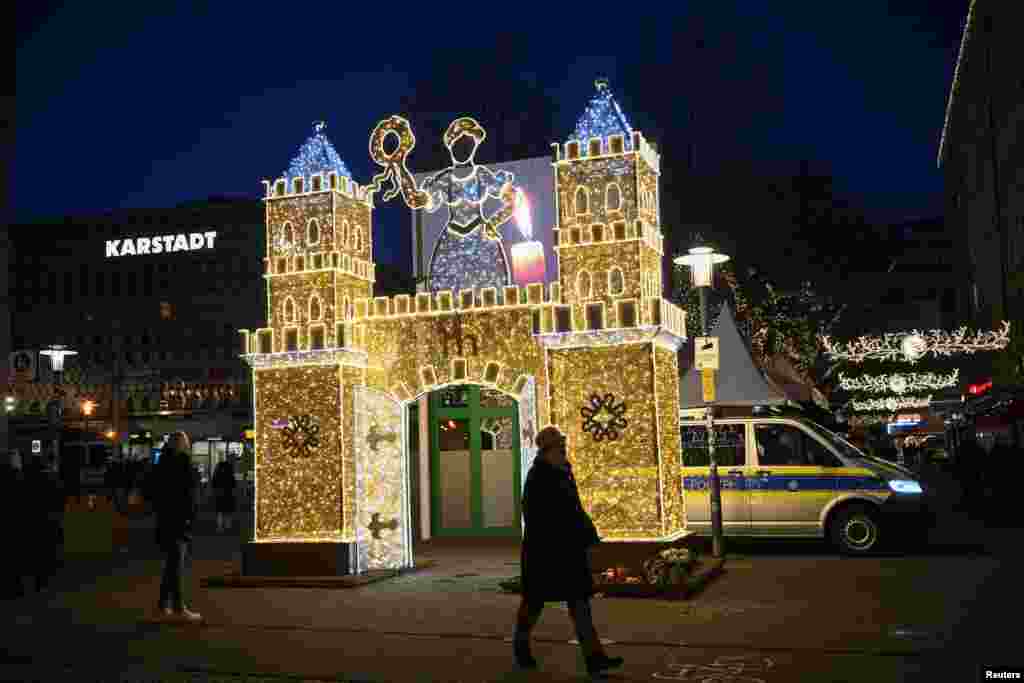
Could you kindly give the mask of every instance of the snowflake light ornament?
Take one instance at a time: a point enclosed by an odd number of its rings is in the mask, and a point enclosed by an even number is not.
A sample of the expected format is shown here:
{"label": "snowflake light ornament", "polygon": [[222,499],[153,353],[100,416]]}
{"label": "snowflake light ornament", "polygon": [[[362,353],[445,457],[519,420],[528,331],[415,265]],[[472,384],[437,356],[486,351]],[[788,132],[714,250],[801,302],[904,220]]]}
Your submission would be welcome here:
{"label": "snowflake light ornament", "polygon": [[285,453],[293,457],[299,458],[312,456],[314,451],[318,449],[320,445],[319,433],[320,429],[319,421],[316,417],[308,415],[289,417],[287,426],[282,429]]}
{"label": "snowflake light ornament", "polygon": [[581,414],[584,419],[582,429],[591,432],[594,441],[601,441],[606,438],[613,441],[619,438],[619,431],[624,429],[628,426],[628,422],[624,417],[627,405],[623,402],[615,403],[614,394],[608,393],[603,398],[596,394],[590,396],[590,406],[581,407]]}

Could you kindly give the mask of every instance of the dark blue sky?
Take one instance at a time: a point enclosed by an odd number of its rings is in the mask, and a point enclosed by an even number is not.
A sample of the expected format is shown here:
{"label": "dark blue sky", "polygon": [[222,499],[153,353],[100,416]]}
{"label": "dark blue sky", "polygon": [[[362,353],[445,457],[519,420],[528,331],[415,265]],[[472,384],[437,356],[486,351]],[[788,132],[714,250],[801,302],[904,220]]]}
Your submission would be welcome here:
{"label": "dark blue sky", "polygon": [[[698,140],[698,169],[740,158],[769,164],[806,158],[829,165],[839,191],[854,196],[877,221],[941,213],[941,176],[935,165],[936,150],[967,0],[947,3],[919,0],[895,3],[868,0],[856,3],[685,3],[672,14],[582,11],[555,13],[542,4],[517,3],[503,16],[488,16],[492,3],[478,3],[474,16],[457,17],[443,4],[423,4],[404,21],[383,3],[212,3],[216,9],[182,2],[162,13],[137,2],[98,11],[92,2],[52,11],[19,2],[16,75],[15,143],[10,192],[15,219],[132,207],[160,207],[214,194],[260,194],[260,180],[280,174],[317,119],[328,120],[327,134],[357,178],[365,182],[375,169],[366,154],[368,134],[380,117],[408,110],[409,95],[455,114],[477,114],[486,128],[522,101],[525,130],[566,138],[591,93],[596,75],[606,75],[633,125],[658,142],[674,179],[685,169],[688,142]],[[382,216],[379,261],[406,261],[406,221]],[[441,142],[421,136],[410,163],[425,149]],[[549,112],[532,110],[548,97]],[[532,88],[539,98],[520,95]]]}

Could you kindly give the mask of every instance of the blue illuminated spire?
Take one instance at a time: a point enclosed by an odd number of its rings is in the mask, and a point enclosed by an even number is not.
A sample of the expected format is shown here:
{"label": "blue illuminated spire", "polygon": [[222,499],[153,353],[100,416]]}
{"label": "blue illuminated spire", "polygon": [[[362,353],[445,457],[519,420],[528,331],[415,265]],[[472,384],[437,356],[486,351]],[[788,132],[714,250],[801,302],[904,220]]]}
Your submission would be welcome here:
{"label": "blue illuminated spire", "polygon": [[307,139],[291,162],[284,176],[286,178],[302,177],[306,178],[317,173],[321,173],[326,177],[329,172],[335,172],[340,176],[352,178],[351,174],[342,160],[323,132],[327,124],[322,121],[314,122],[314,134]]}
{"label": "blue illuminated spire", "polygon": [[585,145],[587,140],[593,137],[599,137],[605,139],[612,135],[619,134],[624,135],[624,143],[627,150],[632,147],[632,128],[608,87],[608,82],[602,78],[594,82],[597,91],[590,101],[586,109],[577,121],[573,139],[579,140]]}

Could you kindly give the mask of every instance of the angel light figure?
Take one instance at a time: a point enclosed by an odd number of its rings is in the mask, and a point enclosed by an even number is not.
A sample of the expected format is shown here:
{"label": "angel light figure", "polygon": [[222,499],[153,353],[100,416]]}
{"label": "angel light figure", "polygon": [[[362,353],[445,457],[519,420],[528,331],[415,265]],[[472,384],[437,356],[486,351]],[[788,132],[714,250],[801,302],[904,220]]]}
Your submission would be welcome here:
{"label": "angel light figure", "polygon": [[[487,133],[473,118],[463,117],[452,122],[442,138],[452,160],[451,166],[429,177],[417,188],[405,164],[405,158],[416,143],[407,121],[396,115],[380,123],[371,138],[371,157],[388,170],[375,177],[371,188],[376,190],[384,179],[390,179],[394,187],[384,195],[385,201],[399,192],[411,208],[422,208],[433,214],[443,206],[448,207],[448,220],[445,228],[435,242],[429,266],[428,288],[433,291],[496,287],[499,291],[511,281],[507,256],[499,228],[511,218],[517,206],[517,189],[513,186],[514,175],[507,171],[494,171],[475,163],[475,154]],[[399,136],[399,147],[390,155],[383,151],[383,140],[389,133]],[[484,206],[488,199],[498,199],[503,206],[489,216],[484,216]]]}

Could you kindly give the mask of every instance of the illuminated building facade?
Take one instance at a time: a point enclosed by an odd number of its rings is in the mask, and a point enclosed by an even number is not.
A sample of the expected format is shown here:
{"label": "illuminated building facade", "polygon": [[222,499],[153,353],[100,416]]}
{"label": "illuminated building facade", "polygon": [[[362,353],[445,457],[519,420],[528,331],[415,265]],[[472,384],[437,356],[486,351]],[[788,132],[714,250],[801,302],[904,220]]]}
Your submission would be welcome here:
{"label": "illuminated building facade", "polygon": [[[382,179],[393,183],[384,200],[400,194],[412,208],[429,208],[430,199],[405,167],[405,157],[416,142],[403,118],[386,118],[371,139],[371,156],[387,170],[365,186],[351,178],[318,127],[285,177],[266,182],[266,327],[241,330],[244,358],[253,369],[256,475],[255,532],[246,552],[248,573],[256,573],[303,550],[331,557],[329,570],[352,571],[412,565],[413,496],[421,501],[421,519],[440,520],[442,528],[480,531],[480,526],[519,530],[518,495],[534,456],[533,437],[547,423],[564,430],[583,501],[606,541],[665,540],[680,536],[685,526],[680,481],[678,350],[685,336],[685,314],[661,297],[663,246],[658,216],[659,157],[639,132],[631,129],[605,83],[600,82],[573,139],[554,146],[558,280],[375,297],[371,232],[374,201]],[[515,189],[509,182],[499,194],[503,206],[475,228],[495,237],[513,212]],[[411,422],[408,408],[426,396],[446,419]],[[472,119],[456,119],[444,143],[450,148],[464,129],[483,139]],[[430,453],[433,466],[414,471],[409,452],[413,440]],[[400,141],[396,152],[385,155],[378,149],[384,124]],[[457,423],[464,407],[468,426]],[[469,495],[466,505],[450,499]]]}

